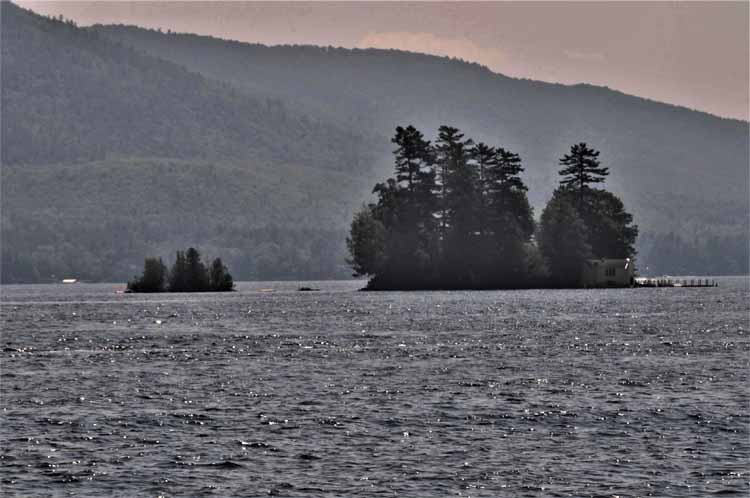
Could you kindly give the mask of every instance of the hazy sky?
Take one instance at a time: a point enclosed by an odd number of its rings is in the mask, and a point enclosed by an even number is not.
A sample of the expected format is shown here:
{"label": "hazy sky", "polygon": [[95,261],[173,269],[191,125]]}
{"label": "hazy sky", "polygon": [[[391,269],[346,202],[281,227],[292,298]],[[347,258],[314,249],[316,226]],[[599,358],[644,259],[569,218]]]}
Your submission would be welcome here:
{"label": "hazy sky", "polygon": [[566,83],[587,82],[662,101],[678,104],[724,116],[749,119],[750,2],[581,2],[423,3],[356,2],[348,3],[266,2],[140,2],[18,1],[20,5],[45,14],[61,14],[83,25],[98,23],[124,23],[268,44],[299,44],[391,48],[453,56],[482,63],[493,70],[511,76]]}

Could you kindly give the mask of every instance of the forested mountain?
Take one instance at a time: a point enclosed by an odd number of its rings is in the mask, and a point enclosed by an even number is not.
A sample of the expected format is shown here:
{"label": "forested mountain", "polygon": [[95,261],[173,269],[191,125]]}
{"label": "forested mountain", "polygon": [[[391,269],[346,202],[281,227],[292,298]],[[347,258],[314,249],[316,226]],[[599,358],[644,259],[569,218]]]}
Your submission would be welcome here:
{"label": "forested mountain", "polygon": [[207,79],[178,65],[141,54],[122,44],[109,42],[96,31],[41,17],[3,1],[2,24],[2,50],[3,164],[34,164],[98,159],[121,156],[158,156],[180,158],[215,158],[290,162],[332,169],[355,170],[368,159],[360,136],[291,110],[277,99],[250,96],[225,83]]}
{"label": "forested mountain", "polygon": [[250,96],[223,82],[215,81],[106,39],[94,31],[36,15],[2,1],[2,274],[4,281],[44,280],[70,275],[93,280],[130,278],[145,254],[168,255],[176,248],[196,243],[211,253],[231,256],[241,278],[307,277],[348,276],[344,261],[344,230],[351,211],[366,193],[362,178],[370,179],[378,144],[342,127],[290,109],[276,98]]}
{"label": "forested mountain", "polygon": [[440,123],[450,122],[478,139],[508,147],[523,157],[530,200],[538,212],[556,184],[557,160],[572,143],[584,141],[598,148],[612,172],[608,185],[629,205],[641,230],[639,266],[655,273],[747,272],[748,202],[748,123],[724,119],[591,86],[563,86],[504,77],[475,64],[431,56],[387,50],[353,50],[299,46],[269,47],[119,26],[83,28],[34,14],[2,1],[2,276],[4,281],[45,280],[70,275],[94,280],[131,278],[141,267],[143,255],[171,257],[171,251],[193,244],[204,248],[208,257],[222,255],[238,278],[317,278],[347,275],[344,239],[351,213],[366,197],[375,180],[391,169],[389,137],[396,125],[414,124],[432,135]]}
{"label": "forested mountain", "polygon": [[673,195],[715,196],[736,199],[748,188],[740,180],[747,180],[748,124],[587,85],[566,86],[505,77],[478,65],[441,57],[390,50],[359,50],[305,46],[267,46],[233,42],[199,35],[166,33],[127,26],[96,26],[97,32],[215,79],[228,82],[252,94],[273,95],[304,108],[317,111],[354,126],[389,137],[396,126],[409,122],[431,134],[447,121],[481,141],[500,141],[523,157],[532,181],[530,195],[546,199],[554,184],[535,186],[534,181],[556,177],[556,159],[573,143],[581,140],[598,146],[613,172],[612,183],[629,194],[647,191],[651,183]]}
{"label": "forested mountain", "polygon": [[631,207],[642,230],[639,244],[641,269],[657,273],[744,273],[748,271],[749,124],[588,85],[567,86],[504,77],[478,65],[451,59],[391,50],[350,50],[330,47],[290,46],[269,47],[188,34],[165,33],[126,26],[99,26],[95,29],[107,36],[252,93],[274,95],[305,109],[371,133],[388,134],[398,125],[413,124],[431,134],[448,121],[479,140],[501,144],[519,153],[524,160],[530,200],[539,212],[556,184],[557,159],[572,143],[583,141],[600,148],[604,162],[611,167],[610,187]]}

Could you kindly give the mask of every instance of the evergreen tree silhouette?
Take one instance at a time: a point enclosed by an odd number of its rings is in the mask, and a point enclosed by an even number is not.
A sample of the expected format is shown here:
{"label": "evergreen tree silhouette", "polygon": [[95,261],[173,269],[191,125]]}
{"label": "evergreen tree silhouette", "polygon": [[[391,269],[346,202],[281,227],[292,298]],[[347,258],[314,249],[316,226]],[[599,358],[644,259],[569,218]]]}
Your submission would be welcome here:
{"label": "evergreen tree silhouette", "polygon": [[167,270],[161,258],[145,258],[143,274],[140,278],[135,278],[127,283],[127,289],[132,292],[144,292],[149,293],[162,292],[166,290]]}
{"label": "evergreen tree silhouette", "polygon": [[234,281],[226,266],[222,262],[221,258],[215,258],[211,264],[209,271],[209,287],[212,292],[224,292],[234,290]]}
{"label": "evergreen tree silhouette", "polygon": [[584,198],[584,193],[590,184],[594,184],[604,182],[609,172],[608,167],[602,167],[598,159],[600,152],[588,147],[586,143],[580,143],[572,146],[569,153],[564,155],[559,161],[559,164],[564,167],[559,171],[559,175],[564,176],[559,185],[576,190],[580,199]]}
{"label": "evergreen tree silhouette", "polygon": [[571,198],[564,189],[557,189],[542,212],[538,237],[539,248],[543,256],[554,285],[574,287],[579,285],[585,260],[591,257],[591,248],[587,241],[587,227],[581,218]]}
{"label": "evergreen tree silhouette", "polygon": [[210,289],[209,282],[209,276],[205,265],[202,263],[200,254],[195,248],[191,247],[185,252],[186,282],[186,290],[189,292],[203,292]]}
{"label": "evergreen tree silhouette", "polygon": [[169,292],[188,292],[187,267],[184,252],[178,250],[176,253],[175,261],[170,271],[169,278]]}

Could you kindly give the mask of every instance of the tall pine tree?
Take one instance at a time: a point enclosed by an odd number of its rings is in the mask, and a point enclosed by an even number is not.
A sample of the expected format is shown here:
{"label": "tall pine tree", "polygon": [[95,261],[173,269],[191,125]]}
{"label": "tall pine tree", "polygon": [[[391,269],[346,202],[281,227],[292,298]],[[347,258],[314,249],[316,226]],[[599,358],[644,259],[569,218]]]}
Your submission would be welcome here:
{"label": "tall pine tree", "polygon": [[598,159],[599,151],[589,148],[586,143],[580,143],[572,146],[569,154],[565,154],[559,161],[559,164],[564,167],[558,172],[564,178],[559,182],[562,186],[570,188],[578,193],[579,199],[583,199],[586,190],[590,185],[604,182],[609,172],[608,167],[602,167]]}
{"label": "tall pine tree", "polygon": [[528,265],[526,261],[527,246],[534,231],[533,213],[527,198],[527,188],[520,176],[523,170],[520,156],[499,146],[496,150],[493,165],[488,172],[488,185],[489,211],[488,218],[492,237],[492,252],[496,261],[491,267],[492,285],[501,286],[509,286],[518,285],[528,274]]}
{"label": "tall pine tree", "polygon": [[478,278],[472,249],[476,249],[477,219],[477,171],[470,152],[474,142],[470,139],[464,139],[464,135],[455,127],[441,126],[438,132],[438,138],[436,142],[436,158],[440,179],[440,213],[441,265],[443,277],[450,281],[461,281],[462,285],[469,286]]}
{"label": "tall pine tree", "polygon": [[435,207],[435,174],[432,165],[433,161],[431,145],[415,127],[409,126],[405,128],[399,126],[392,141],[398,147],[394,150],[395,178],[388,179],[385,183],[377,185],[374,192],[378,195],[378,202],[373,208],[373,217],[385,227],[384,240],[385,249],[378,278],[381,282],[396,279],[408,280],[415,283],[423,280],[434,271],[435,261],[435,218],[433,214]]}
{"label": "tall pine tree", "polygon": [[207,269],[201,260],[200,254],[194,247],[189,247],[185,254],[185,262],[187,273],[186,284],[188,292],[202,292],[209,289],[209,277]]}
{"label": "tall pine tree", "polygon": [[397,149],[394,151],[395,161],[396,180],[399,184],[404,186],[408,191],[413,192],[421,181],[430,162],[430,142],[425,140],[423,134],[411,125],[404,128],[400,126],[396,128],[396,133],[391,142],[397,145]]}
{"label": "tall pine tree", "polygon": [[234,290],[234,281],[226,266],[222,262],[221,258],[215,258],[212,263],[209,270],[209,287],[212,292],[222,292]]}
{"label": "tall pine tree", "polygon": [[471,151],[471,155],[477,168],[477,180],[476,192],[478,204],[478,218],[477,220],[479,237],[484,237],[487,231],[492,175],[492,171],[497,167],[495,148],[480,142],[475,145]]}
{"label": "tall pine tree", "polygon": [[599,151],[588,147],[584,142],[571,146],[571,151],[560,159],[560,164],[566,166],[558,173],[563,177],[560,182],[562,189],[560,195],[567,196],[576,207],[579,217],[586,226],[587,241],[593,258],[632,258],[635,254],[635,242],[638,232],[638,227],[632,224],[633,216],[625,211],[622,201],[615,195],[603,189],[593,188],[591,184],[600,184],[604,182],[609,173],[609,168],[600,166]]}
{"label": "tall pine tree", "polygon": [[187,268],[184,251],[176,251],[176,258],[169,275],[169,292],[188,292],[187,272]]}

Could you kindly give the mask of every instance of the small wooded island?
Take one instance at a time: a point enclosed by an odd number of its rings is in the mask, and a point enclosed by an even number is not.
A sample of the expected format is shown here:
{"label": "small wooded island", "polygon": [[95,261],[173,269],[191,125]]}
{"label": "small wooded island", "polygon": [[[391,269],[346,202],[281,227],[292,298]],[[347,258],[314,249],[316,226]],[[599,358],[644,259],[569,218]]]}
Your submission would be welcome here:
{"label": "small wooded island", "polygon": [[234,290],[233,278],[220,258],[215,258],[208,268],[202,263],[200,253],[192,247],[185,251],[177,251],[175,261],[169,272],[160,258],[149,257],[145,259],[143,274],[128,282],[127,291],[132,292],[154,293],[159,292],[222,292]]}
{"label": "small wooded island", "polygon": [[576,144],[559,161],[561,178],[537,225],[527,198],[527,188],[520,176],[524,170],[519,155],[500,147],[494,147],[468,139],[455,127],[441,126],[434,145],[413,126],[398,127],[392,141],[395,145],[395,177],[374,186],[377,202],[364,206],[355,214],[347,241],[355,276],[369,276],[368,290],[423,289],[497,289],[543,287],[582,287],[592,284],[584,276],[599,273],[607,276],[593,285],[623,285],[614,278],[614,267],[606,267],[606,261],[621,261],[629,276],[624,283],[632,283],[634,246],[638,231],[618,196],[592,185],[603,183],[610,170],[598,161],[599,152],[582,143]]}

